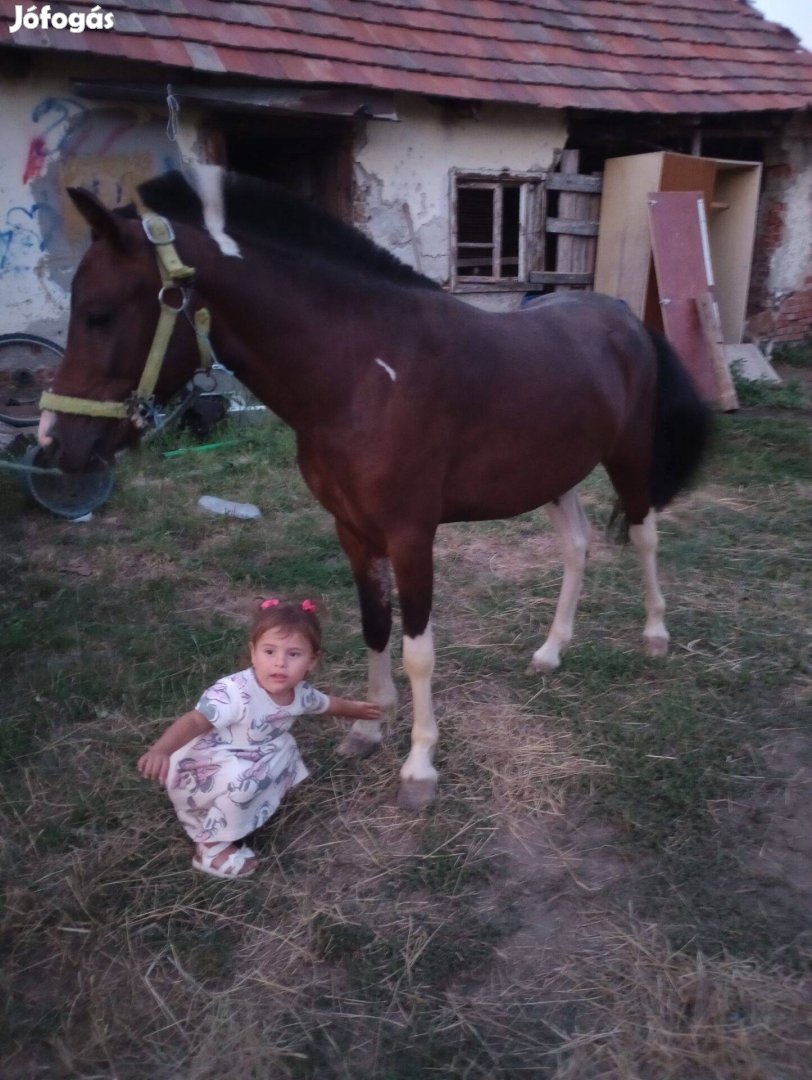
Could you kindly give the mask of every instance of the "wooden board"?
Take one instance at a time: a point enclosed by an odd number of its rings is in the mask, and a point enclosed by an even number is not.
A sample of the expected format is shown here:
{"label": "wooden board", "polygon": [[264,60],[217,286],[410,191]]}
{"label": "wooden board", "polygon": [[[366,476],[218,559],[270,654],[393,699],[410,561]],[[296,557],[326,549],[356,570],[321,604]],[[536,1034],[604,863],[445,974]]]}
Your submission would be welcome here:
{"label": "wooden board", "polygon": [[709,212],[709,232],[716,282],[716,297],[720,311],[724,341],[729,344],[741,342],[743,337],[754,247],[761,174],[761,166],[719,161],[713,203]]}
{"label": "wooden board", "polygon": [[658,191],[699,191],[703,195],[706,207],[710,206],[714,198],[717,170],[717,162],[712,159],[672,153],[667,153],[663,155],[661,176]]}
{"label": "wooden board", "polygon": [[711,291],[710,290],[696,298],[695,302],[704,337],[709,347],[718,394],[718,406],[725,411],[738,409],[739,404],[728,361],[723,340],[722,329],[718,306]]}
{"label": "wooden board", "polygon": [[721,395],[715,371],[712,344],[707,338],[696,301],[713,291],[713,274],[705,222],[704,199],[701,191],[681,192],[652,192],[648,197],[650,226],[655,270],[659,292],[659,299],[666,336],[681,356],[704,400],[715,405],[720,404]]}
{"label": "wooden board", "polygon": [[[597,243],[600,181],[595,178],[578,176],[579,152],[575,150],[564,150],[561,156],[560,173],[555,175],[559,192],[558,207],[558,219],[547,221],[547,232],[557,234],[556,255],[556,271],[568,274],[594,274]],[[591,191],[584,191],[583,180],[591,180]],[[564,284],[558,284],[555,288],[559,291],[569,288]],[[551,189],[549,177],[546,188]]]}
{"label": "wooden board", "polygon": [[601,198],[599,231],[594,290],[624,300],[639,318],[644,318],[651,271],[651,244],[646,203],[648,192],[659,190],[662,167],[661,154],[647,154],[606,160],[604,171],[604,184]]}

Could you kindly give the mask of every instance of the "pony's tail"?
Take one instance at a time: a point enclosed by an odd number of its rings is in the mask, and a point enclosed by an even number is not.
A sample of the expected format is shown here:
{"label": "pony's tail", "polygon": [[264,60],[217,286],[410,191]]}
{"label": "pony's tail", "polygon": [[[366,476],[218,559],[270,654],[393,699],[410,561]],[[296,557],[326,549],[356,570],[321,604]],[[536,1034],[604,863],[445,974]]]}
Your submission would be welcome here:
{"label": "pony's tail", "polygon": [[712,431],[712,412],[700,397],[694,383],[674,348],[662,335],[649,330],[657,358],[657,375],[653,456],[650,483],[651,505],[658,510],[669,504],[677,494],[685,488],[695,476],[709,447]]}

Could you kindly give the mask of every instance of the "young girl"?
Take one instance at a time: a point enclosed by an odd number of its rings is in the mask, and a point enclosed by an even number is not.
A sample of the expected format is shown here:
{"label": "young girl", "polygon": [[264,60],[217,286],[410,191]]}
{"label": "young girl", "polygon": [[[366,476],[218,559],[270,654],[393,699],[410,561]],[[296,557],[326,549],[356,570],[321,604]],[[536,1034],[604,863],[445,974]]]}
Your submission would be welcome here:
{"label": "young girl", "polygon": [[199,871],[221,878],[247,878],[257,868],[254,851],[234,843],[264,824],[275,811],[284,795],[309,774],[289,729],[298,715],[328,713],[336,716],[375,720],[382,716],[379,706],[325,695],[305,681],[317,664],[321,650],[321,630],[315,602],[306,600],[299,604],[269,598],[259,605],[250,634],[251,667],[218,681],[205,692],[195,708],[177,719],[137,762],[142,776],[164,783],[179,819],[196,846],[192,866]]}

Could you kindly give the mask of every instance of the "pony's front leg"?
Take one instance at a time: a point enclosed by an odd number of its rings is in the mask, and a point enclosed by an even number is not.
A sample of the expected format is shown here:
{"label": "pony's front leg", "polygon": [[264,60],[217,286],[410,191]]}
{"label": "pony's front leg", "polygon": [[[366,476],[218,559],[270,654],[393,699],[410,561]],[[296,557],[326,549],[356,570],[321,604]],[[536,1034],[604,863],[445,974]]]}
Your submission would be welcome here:
{"label": "pony's front leg", "polygon": [[430,803],[436,795],[438,775],[432,761],[438,733],[434,712],[431,683],[435,659],[432,629],[430,620],[433,582],[432,548],[433,532],[400,539],[400,543],[393,546],[392,557],[399,593],[403,626],[403,664],[411,684],[413,715],[410,752],[401,768],[398,801],[401,808],[409,810],[421,809]]}
{"label": "pony's front leg", "polygon": [[433,755],[438,736],[438,730],[434,713],[431,682],[435,658],[432,629],[430,621],[422,633],[414,637],[404,634],[403,643],[403,663],[411,684],[413,711],[413,721],[410,752],[400,771],[401,781],[397,800],[402,809],[419,810],[433,801],[436,794],[438,775],[433,763]]}
{"label": "pony's front leg", "polygon": [[377,750],[382,740],[382,725],[385,720],[394,718],[397,708],[397,694],[392,674],[390,638],[392,621],[391,598],[391,574],[388,560],[374,555],[361,537],[352,530],[337,524],[339,539],[351,563],[358,593],[364,639],[367,645],[368,665],[368,700],[380,706],[383,712],[382,720],[356,720],[336,750],[341,756],[365,757]]}
{"label": "pony's front leg", "polygon": [[553,503],[548,504],[546,508],[558,535],[562,550],[564,569],[562,584],[552,626],[545,642],[533,655],[531,665],[532,670],[539,673],[549,673],[559,668],[562,655],[572,639],[575,615],[581,591],[591,535],[591,529],[581,505],[576,489],[571,489]]}
{"label": "pony's front leg", "polygon": [[368,757],[378,749],[382,741],[382,726],[386,721],[393,720],[397,711],[397,694],[392,673],[390,642],[381,651],[368,646],[367,652],[368,664],[368,687],[367,700],[380,706],[383,714],[381,720],[368,720],[356,719],[348,732],[338,746],[336,752],[342,756],[362,758]]}
{"label": "pony's front leg", "polygon": [[641,524],[630,526],[629,532],[630,538],[639,558],[643,575],[646,622],[643,635],[645,652],[648,656],[659,657],[667,655],[670,636],[665,626],[665,602],[659,586],[657,567],[657,554],[658,540],[655,510],[650,510]]}

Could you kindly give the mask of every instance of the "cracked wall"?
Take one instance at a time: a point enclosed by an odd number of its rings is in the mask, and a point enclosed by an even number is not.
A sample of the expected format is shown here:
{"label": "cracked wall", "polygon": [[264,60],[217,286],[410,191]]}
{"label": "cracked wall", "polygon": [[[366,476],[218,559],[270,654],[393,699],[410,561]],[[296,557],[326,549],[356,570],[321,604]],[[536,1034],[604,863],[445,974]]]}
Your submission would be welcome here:
{"label": "cracked wall", "polygon": [[[31,331],[65,344],[70,282],[87,243],[87,232],[64,191],[68,183],[92,187],[112,206],[129,200],[138,181],[188,159],[204,160],[201,113],[184,106],[177,144],[168,139],[164,108],[88,102],[70,93],[70,78],[89,76],[86,62],[42,55],[24,78],[8,76],[1,78],[3,146],[0,181],[0,333]],[[556,150],[566,145],[567,132],[564,112],[495,105],[454,108],[404,96],[398,100],[399,122],[369,120],[360,130],[354,150],[353,221],[374,240],[424,274],[442,283],[449,281],[451,170],[488,173],[545,171],[553,166]],[[766,164],[748,325],[755,340],[799,340],[809,334],[812,310],[812,123],[806,115],[794,121]],[[461,294],[472,303],[494,310],[516,307],[525,289]]]}
{"label": "cracked wall", "polygon": [[[437,281],[447,283],[450,270],[450,177],[453,169],[475,172],[543,171],[552,167],[555,151],[565,145],[567,135],[563,113],[504,106],[484,106],[472,116],[456,116],[448,109],[409,99],[398,101],[399,123],[368,123],[364,143],[356,149],[354,215],[356,224],[403,261]],[[481,306],[496,308],[515,307],[524,289],[511,293],[478,294],[464,297]]]}

